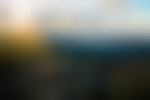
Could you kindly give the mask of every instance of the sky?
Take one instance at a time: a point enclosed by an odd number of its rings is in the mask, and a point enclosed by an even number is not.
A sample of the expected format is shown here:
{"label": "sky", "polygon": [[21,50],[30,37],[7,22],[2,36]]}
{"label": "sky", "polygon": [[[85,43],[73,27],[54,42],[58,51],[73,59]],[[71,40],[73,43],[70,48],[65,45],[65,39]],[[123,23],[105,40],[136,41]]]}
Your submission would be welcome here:
{"label": "sky", "polygon": [[[121,12],[114,11],[117,10],[113,8],[116,8],[113,6],[114,2],[109,2],[113,0],[9,0],[8,7],[8,8],[10,11],[10,22],[15,23],[13,24],[22,25],[20,24],[26,25],[31,22],[32,22],[34,18],[31,17],[39,16],[35,14],[37,14],[37,13],[43,10],[39,10],[42,9],[40,5],[43,4],[43,8],[45,6],[46,9],[54,9],[53,12],[57,12],[55,13],[56,15],[56,22],[62,21],[64,17],[68,20],[69,20],[69,17],[66,17],[67,16],[71,16],[76,17],[74,16],[79,16],[79,20],[78,23],[82,25],[83,23],[83,26],[86,25],[89,27],[95,27],[97,25],[96,23],[101,23],[104,25],[102,26],[110,27],[114,27],[117,22],[118,24],[119,19],[118,19],[121,14],[124,13],[124,18],[126,18],[127,16],[126,22],[130,24],[129,25],[133,23],[133,24],[139,26],[137,27],[145,28],[149,25],[150,21],[150,0],[124,0],[127,2],[125,6],[123,2],[121,6],[117,6],[120,7],[124,7],[121,11],[118,7],[118,11],[119,11]],[[72,19],[74,22],[78,22],[76,20]],[[119,28],[120,25],[115,26]],[[64,21],[62,22],[59,23],[65,23]],[[124,21],[123,18],[122,21]],[[56,13],[58,13],[60,14],[57,14]],[[140,25],[142,24],[143,26]],[[93,20],[93,24],[92,22]]]}

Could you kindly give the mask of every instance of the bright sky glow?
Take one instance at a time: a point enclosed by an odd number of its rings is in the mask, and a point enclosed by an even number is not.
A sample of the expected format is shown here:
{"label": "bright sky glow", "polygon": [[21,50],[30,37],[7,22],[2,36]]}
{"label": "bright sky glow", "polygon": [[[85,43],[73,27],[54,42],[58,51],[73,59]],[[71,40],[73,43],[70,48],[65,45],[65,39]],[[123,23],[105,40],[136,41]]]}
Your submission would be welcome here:
{"label": "bright sky glow", "polygon": [[[107,25],[105,25],[106,23],[111,26],[108,27],[114,27],[117,22],[118,24],[117,20],[119,20],[117,16],[119,16],[122,14],[114,10],[113,6],[109,6],[113,3],[108,0],[10,0],[10,9],[11,13],[10,18],[11,18],[11,22],[19,25],[22,24],[26,24],[31,22],[33,18],[31,17],[35,17],[38,11],[37,9],[44,9],[42,8],[38,8],[40,3],[47,7],[44,8],[47,9],[53,9],[54,12],[62,14],[69,14],[66,16],[70,16],[76,17],[74,16],[79,16],[79,21],[78,23],[81,24],[86,23],[86,25],[90,24],[89,25],[88,27],[95,27],[94,24],[97,25],[99,25],[95,23],[102,23],[107,29]],[[124,18],[126,18],[127,17],[129,19],[126,19],[126,23],[135,23],[138,27],[144,26],[145,29],[150,22],[150,0],[124,0],[127,1],[127,8],[118,8],[118,10],[124,9],[128,12],[124,12]],[[57,14],[55,20],[60,20],[56,18],[60,18],[63,16],[59,16]],[[122,18],[122,22],[118,23],[120,24],[124,23]],[[124,7],[124,5],[120,6],[117,7]],[[77,23],[77,21],[75,19],[74,21]],[[93,22],[93,24],[91,24],[92,20]],[[115,26],[119,28],[121,27]],[[47,12],[50,13],[52,12]]]}

